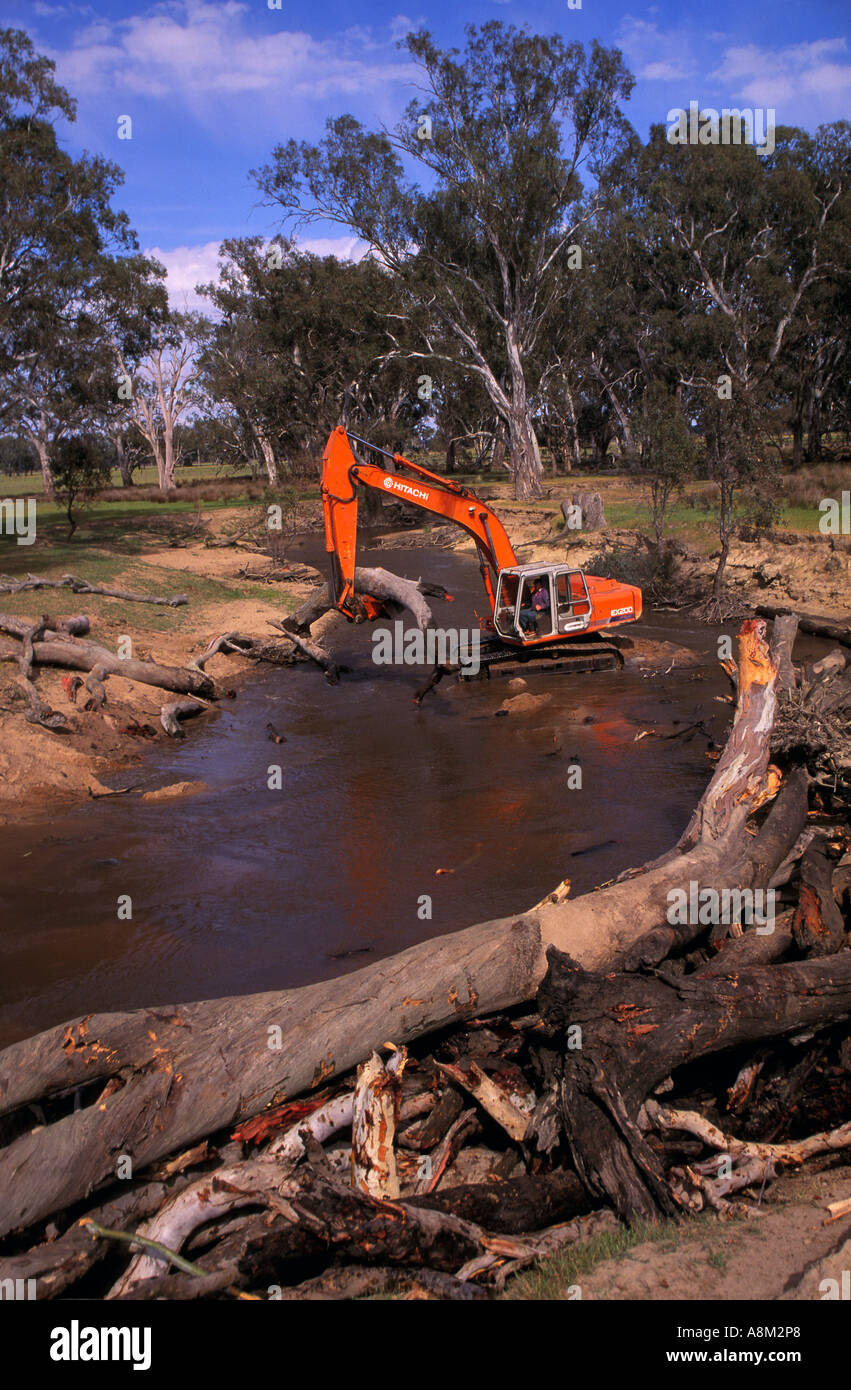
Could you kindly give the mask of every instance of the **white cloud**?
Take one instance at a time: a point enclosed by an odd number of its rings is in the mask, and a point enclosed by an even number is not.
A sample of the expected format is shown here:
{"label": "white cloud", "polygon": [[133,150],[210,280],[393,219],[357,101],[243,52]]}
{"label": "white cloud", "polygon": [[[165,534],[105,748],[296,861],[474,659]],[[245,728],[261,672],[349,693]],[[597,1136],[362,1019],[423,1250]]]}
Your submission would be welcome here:
{"label": "white cloud", "polygon": [[625,54],[631,69],[638,78],[651,81],[678,81],[692,77],[697,69],[687,35],[680,29],[662,28],[656,23],[626,15],[616,32],[615,41]]}
{"label": "white cloud", "polygon": [[749,105],[775,108],[778,123],[811,125],[845,117],[851,97],[851,62],[840,61],[848,52],[847,39],[841,37],[816,40],[776,49],[765,49],[752,44],[727,48],[721,63],[712,76],[715,80],[729,84],[730,95]]}
{"label": "white cloud", "polygon": [[[220,239],[192,246],[186,245],[166,250],[159,247],[146,248],[145,254],[161,262],[167,269],[166,286],[171,307],[179,311],[195,310],[211,315],[211,303],[195,292],[196,285],[218,281]],[[367,245],[356,237],[342,235],[310,238],[296,238],[298,248],[318,256],[335,256],[340,260],[358,261],[369,251]]]}
{"label": "white cloud", "polygon": [[145,9],[125,19],[102,20],[79,31],[71,48],[55,54],[60,80],[72,90],[89,93],[117,89],[157,98],[220,105],[222,98],[251,94],[273,98],[280,104],[295,97],[323,99],[334,93],[372,92],[391,81],[409,78],[414,68],[409,64],[365,57],[376,45],[371,29],[350,29],[345,47],[334,41],[315,40],[309,33],[284,29],[258,32],[245,23],[248,6],[233,2],[216,5],[205,0],[177,0],[171,4]]}
{"label": "white cloud", "polygon": [[335,236],[337,237],[295,238],[299,249],[320,257],[333,256],[340,260],[359,261],[366,255],[369,249],[366,243],[354,236]]}
{"label": "white cloud", "polygon": [[218,256],[220,241],[214,240],[195,246],[179,246],[167,251],[157,247],[148,248],[144,253],[165,265],[167,272],[167,287],[170,305],[178,311],[193,310],[209,311],[209,302],[195,293],[195,285],[218,280]]}

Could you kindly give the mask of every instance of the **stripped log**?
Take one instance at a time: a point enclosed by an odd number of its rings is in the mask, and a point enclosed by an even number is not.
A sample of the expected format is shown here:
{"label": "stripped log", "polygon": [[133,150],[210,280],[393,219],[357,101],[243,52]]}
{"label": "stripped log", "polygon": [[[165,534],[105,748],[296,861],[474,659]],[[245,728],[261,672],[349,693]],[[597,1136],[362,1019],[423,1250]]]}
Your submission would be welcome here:
{"label": "stripped log", "polygon": [[86,678],[84,682],[85,689],[89,692],[90,697],[84,708],[93,711],[98,711],[106,704],[107,698],[105,686],[105,682],[108,677],[108,673],[102,664],[95,666]]}
{"label": "stripped log", "polygon": [[[742,642],[744,675],[732,733],[683,849],[602,890],[427,941],[347,976],[296,989],[121,1013],[90,1015],[7,1047],[0,1055],[0,1112],[6,1113],[76,1086],[121,1075],[126,1083],[97,1110],[88,1106],[0,1149],[0,1234],[28,1225],[73,1203],[113,1176],[112,1153],[131,1152],[138,1168],[258,1113],[264,1106],[322,1084],[351,1069],[389,1036],[399,1044],[478,1013],[495,1012],[533,998],[547,967],[547,948],[553,944],[589,970],[611,969],[636,940],[666,918],[670,892],[693,880],[720,888],[748,886],[735,870],[748,809],[760,804],[765,793],[772,675],[761,624],[746,624]],[[280,1030],[281,1048],[268,1048],[269,1029]]]}
{"label": "stripped log", "polygon": [[337,684],[339,677],[339,668],[334,660],[326,651],[310,640],[286,629],[280,620],[268,620],[270,625],[280,630],[289,641],[321,668],[331,684]]}
{"label": "stripped log", "polygon": [[485,1111],[508,1135],[515,1143],[522,1143],[526,1135],[531,1111],[534,1106],[534,1096],[521,1097],[505,1090],[484,1073],[474,1060],[465,1067],[439,1063],[440,1069],[448,1078],[467,1091]]}
{"label": "stripped log", "polygon": [[[450,598],[441,586],[424,584],[421,580],[407,580],[381,567],[357,567],[354,572],[354,582],[357,593],[410,611],[419,630],[424,632],[432,620],[431,610],[424,597],[426,591]],[[334,606],[328,586],[323,591],[312,596],[281,623],[282,628],[292,633],[304,635],[316,621]]]}
{"label": "stripped log", "polygon": [[432,612],[423,595],[421,580],[407,580],[388,571],[382,567],[368,568],[357,567],[354,573],[356,591],[386,603],[396,604],[410,612],[419,630],[424,632],[432,623]]}
{"label": "stripped log", "polygon": [[[86,615],[77,615],[66,619],[62,619],[45,616],[42,620],[45,626],[45,635],[48,639],[57,634],[61,634],[74,637],[86,636],[90,630],[90,621]],[[22,638],[31,625],[29,620],[0,612],[0,630],[10,636]]]}
{"label": "stripped log", "polygon": [[24,581],[0,579],[0,593],[17,594],[21,592],[48,588],[59,589],[69,589],[77,594],[104,596],[119,599],[124,601],[176,607],[188,604],[188,597],[184,594],[165,597],[139,594],[134,592],[94,585],[71,574],[66,574],[59,580],[51,580],[29,574]]}
{"label": "stripped log", "polygon": [[395,1051],[386,1065],[375,1051],[358,1070],[354,1104],[352,1140],[352,1182],[355,1187],[376,1197],[398,1198],[400,1190],[396,1165],[395,1138],[401,1098],[401,1083],[406,1057],[405,1049]]}
{"label": "stripped log", "polygon": [[778,672],[776,688],[779,695],[790,696],[796,685],[796,676],[792,658],[794,644],[799,624],[798,614],[791,613],[778,616],[774,619],[771,644],[771,656]]}
{"label": "stripped log", "polygon": [[35,659],[34,653],[36,640],[44,633],[49,620],[45,616],[41,622],[28,627],[21,633],[21,647],[17,657],[19,669],[19,685],[29,705],[25,717],[28,723],[36,724],[55,732],[66,732],[70,729],[67,720],[63,714],[55,711],[43,701],[32,680],[32,669]]}
{"label": "stripped log", "polygon": [[184,734],[180,724],[181,720],[193,717],[203,712],[206,707],[203,703],[193,700],[178,700],[162,706],[160,713],[160,723],[170,738],[183,738]]}
{"label": "stripped log", "polygon": [[841,625],[821,616],[805,613],[782,606],[761,604],[756,607],[755,611],[759,617],[770,619],[791,615],[797,617],[800,630],[809,634],[836,641],[847,647],[851,647],[851,628]]}
{"label": "stripped log", "polygon": [[681,1131],[697,1137],[710,1148],[729,1154],[761,1159],[770,1159],[778,1166],[799,1166],[810,1158],[824,1153],[844,1151],[851,1148],[851,1121],[834,1130],[809,1136],[805,1139],[780,1143],[763,1143],[727,1135],[714,1124],[696,1112],[679,1110],[647,1100],[644,1110],[650,1123],[660,1131]]}
{"label": "stripped log", "polygon": [[216,690],[212,679],[200,671],[122,657],[95,643],[82,641],[64,641],[45,634],[45,640],[38,640],[33,644],[35,663],[89,672],[96,666],[102,667],[105,674],[121,677],[181,694],[198,695],[208,699],[215,698]]}

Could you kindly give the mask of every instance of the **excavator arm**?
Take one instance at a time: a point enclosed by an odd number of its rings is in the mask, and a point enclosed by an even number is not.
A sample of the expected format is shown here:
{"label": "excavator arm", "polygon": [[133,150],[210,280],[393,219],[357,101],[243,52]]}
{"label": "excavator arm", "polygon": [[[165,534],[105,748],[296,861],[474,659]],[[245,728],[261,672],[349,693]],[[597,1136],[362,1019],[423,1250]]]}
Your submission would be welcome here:
{"label": "excavator arm", "polygon": [[[516,557],[505,529],[496,514],[466,489],[397,454],[390,453],[354,436],[341,425],[331,433],[323,456],[322,491],[326,544],[331,560],[331,574],[334,605],[351,618],[374,616],[355,592],[354,579],[357,536],[358,488],[368,487],[456,523],[472,536],[477,546],[482,577],[493,613],[497,578],[501,569],[517,565]],[[351,441],[390,461],[391,466],[357,461]]]}

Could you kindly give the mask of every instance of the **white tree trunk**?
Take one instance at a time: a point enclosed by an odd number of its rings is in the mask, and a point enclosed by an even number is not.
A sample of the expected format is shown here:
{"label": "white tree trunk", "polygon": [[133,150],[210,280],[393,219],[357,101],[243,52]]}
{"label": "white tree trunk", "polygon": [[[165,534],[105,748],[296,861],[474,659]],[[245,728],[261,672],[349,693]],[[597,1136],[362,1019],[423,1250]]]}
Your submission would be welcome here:
{"label": "white tree trunk", "polygon": [[33,436],[32,441],[37,452],[42,473],[44,494],[47,499],[53,500],[55,496],[55,484],[49,456],[49,448],[47,440],[42,436]]}
{"label": "white tree trunk", "polygon": [[273,488],[279,484],[279,468],[272,443],[262,428],[255,427],[254,431],[256,439],[262,455],[269,483]]}

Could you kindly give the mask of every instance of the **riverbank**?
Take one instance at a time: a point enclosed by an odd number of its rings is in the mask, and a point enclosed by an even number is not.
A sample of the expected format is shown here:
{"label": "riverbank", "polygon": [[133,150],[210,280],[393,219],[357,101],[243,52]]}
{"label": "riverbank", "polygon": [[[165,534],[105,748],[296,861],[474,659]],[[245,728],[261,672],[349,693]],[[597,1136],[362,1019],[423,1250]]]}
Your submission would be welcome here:
{"label": "riverbank", "polygon": [[[270,622],[295,609],[324,579],[311,565],[290,564],[290,541],[263,531],[262,516],[234,506],[197,513],[191,524],[183,513],[140,519],[129,532],[99,521],[83,542],[70,544],[49,533],[32,548],[4,545],[0,569],[13,580],[30,573],[55,579],[72,570],[91,583],[163,595],[186,592],[189,603],[179,608],[155,607],[116,599],[43,590],[0,596],[2,611],[34,620],[47,610],[65,616],[80,610],[90,616],[93,640],[111,648],[129,637],[134,657],[185,667],[222,633],[237,630],[255,638],[271,636]],[[104,794],[117,773],[129,773],[144,760],[146,749],[167,739],[158,719],[164,698],[157,688],[111,676],[105,708],[88,711],[67,696],[67,675],[53,667],[38,668],[37,683],[46,701],[65,715],[70,732],[59,734],[28,723],[13,666],[0,672],[0,825],[55,804]],[[786,604],[844,621],[851,610],[851,541],[815,534],[782,530],[769,539],[734,542],[727,567],[728,591],[739,605]],[[561,514],[554,495],[534,505],[515,502],[506,483],[485,490],[508,529],[520,561],[563,562],[643,585],[654,564],[647,541],[639,531],[615,526],[591,534],[559,529]],[[674,559],[666,583],[667,597],[708,591],[715,562],[705,542],[685,529],[686,540],[675,539]],[[474,542],[457,528],[424,526],[386,533],[374,542],[379,548],[443,550],[473,556]],[[237,689],[257,663],[242,655],[215,655],[206,668],[223,690]],[[301,534],[318,532],[322,523],[318,497],[303,497],[289,521]],[[655,656],[638,627],[628,630],[649,668]],[[309,556],[313,564],[322,564],[323,545],[317,534]],[[11,656],[20,644],[0,638],[0,655]],[[623,502],[611,503],[603,481],[605,503],[616,513]],[[399,508],[393,504],[386,516],[398,522]],[[203,718],[215,717],[216,705]]]}
{"label": "riverbank", "polygon": [[[90,619],[92,640],[110,649],[167,666],[187,667],[223,632],[237,631],[258,637],[271,637],[270,623],[289,613],[313,591],[312,574],[297,566],[298,580],[286,579],[288,565],[239,547],[209,547],[202,538],[171,545],[167,527],[164,534],[143,534],[129,548],[124,540],[87,545],[74,554],[69,547],[3,555],[3,571],[14,580],[34,572],[39,578],[58,579],[69,570],[95,585],[166,597],[185,593],[188,603],[175,608],[47,589],[0,595],[0,610],[36,621],[45,611],[64,617],[83,611]],[[13,666],[0,667],[0,825],[55,804],[107,793],[106,778],[139,765],[150,745],[168,741],[160,722],[160,709],[170,697],[157,687],[115,676],[108,678],[106,706],[99,710],[84,709],[85,690],[75,702],[69,697],[68,673],[53,667],[37,667],[37,686],[45,701],[64,715],[70,730],[60,734],[27,722]],[[215,654],[204,668],[224,691],[237,689],[255,664],[249,657]],[[239,512],[220,511],[212,518],[206,537],[216,539],[226,536],[240,518]],[[12,640],[0,639],[4,655],[20,647]],[[203,718],[215,717],[216,705]]]}

